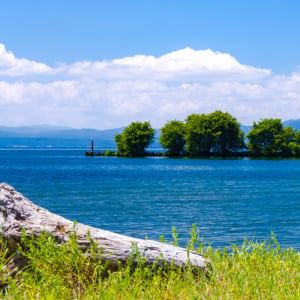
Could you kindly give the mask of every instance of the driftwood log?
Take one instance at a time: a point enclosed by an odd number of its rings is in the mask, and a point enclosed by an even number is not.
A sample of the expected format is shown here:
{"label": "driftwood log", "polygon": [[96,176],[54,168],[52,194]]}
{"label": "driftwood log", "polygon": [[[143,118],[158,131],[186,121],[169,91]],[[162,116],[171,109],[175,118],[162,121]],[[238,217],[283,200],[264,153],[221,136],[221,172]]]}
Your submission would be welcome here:
{"label": "driftwood log", "polygon": [[189,264],[195,268],[200,269],[206,272],[210,269],[210,262],[201,255],[193,251],[187,253],[186,249],[155,241],[138,239],[122,235],[99,229],[78,223],[75,223],[36,205],[29,200],[9,185],[5,183],[0,183],[0,231],[7,243],[9,249],[13,251],[17,249],[19,242],[20,244],[22,229],[27,234],[33,233],[34,236],[38,236],[44,231],[52,234],[59,243],[67,242],[69,239],[69,233],[76,231],[79,247],[85,249],[91,246],[89,236],[90,236],[102,251],[100,259],[106,261],[110,269],[114,270],[119,263],[124,263],[132,255],[133,245],[140,255],[144,257],[146,263],[150,265],[158,262],[158,265],[166,264],[168,265],[172,264],[179,267],[185,266]]}

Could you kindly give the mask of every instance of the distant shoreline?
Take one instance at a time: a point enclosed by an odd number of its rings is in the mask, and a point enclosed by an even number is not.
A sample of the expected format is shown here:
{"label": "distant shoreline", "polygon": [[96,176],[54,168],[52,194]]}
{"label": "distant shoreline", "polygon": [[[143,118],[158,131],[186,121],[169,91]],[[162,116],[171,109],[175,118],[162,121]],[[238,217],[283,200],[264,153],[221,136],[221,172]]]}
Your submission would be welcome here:
{"label": "distant shoreline", "polygon": [[[198,155],[192,156],[188,154],[184,154],[177,156],[173,156],[168,154],[168,152],[161,150],[163,151],[147,151],[144,156],[139,156],[139,158],[148,157],[155,157],[178,158],[186,158],[195,159],[200,158],[198,159],[205,158],[264,158],[268,159],[273,158],[283,158],[281,159],[290,158],[298,158],[295,156],[291,156],[275,155],[269,156],[253,154],[253,153],[247,151],[241,152],[232,152],[227,154],[215,153],[201,153]],[[117,151],[113,150],[109,150],[105,151],[101,150],[102,151],[94,151],[93,153],[90,151],[86,151],[84,156],[93,157],[121,157],[134,158],[136,157],[120,155]]]}

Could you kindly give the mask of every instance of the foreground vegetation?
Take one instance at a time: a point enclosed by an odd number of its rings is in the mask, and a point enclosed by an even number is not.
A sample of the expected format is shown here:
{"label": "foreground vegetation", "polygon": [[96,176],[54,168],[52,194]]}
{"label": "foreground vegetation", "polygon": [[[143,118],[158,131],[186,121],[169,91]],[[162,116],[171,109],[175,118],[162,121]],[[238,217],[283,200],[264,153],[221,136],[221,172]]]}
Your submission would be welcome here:
{"label": "foreground vegetation", "polygon": [[208,276],[191,269],[180,270],[173,268],[154,270],[144,264],[143,259],[139,258],[137,268],[133,270],[131,260],[124,266],[120,266],[119,271],[112,273],[102,264],[97,259],[98,250],[92,246],[89,252],[82,256],[82,251],[77,247],[76,235],[71,236],[70,242],[59,247],[51,236],[45,234],[39,238],[28,237],[24,236],[21,242],[27,251],[19,249],[19,253],[27,257],[29,265],[12,278],[3,267],[9,258],[9,254],[5,243],[1,240],[0,262],[1,272],[0,282],[2,287],[0,299],[300,299],[300,258],[299,253],[292,249],[281,249],[274,236],[267,242],[258,243],[246,240],[241,246],[234,245],[222,250],[215,250],[199,242],[198,233],[194,228],[192,232],[192,237],[187,247],[202,253],[211,260],[213,267],[212,273]]}

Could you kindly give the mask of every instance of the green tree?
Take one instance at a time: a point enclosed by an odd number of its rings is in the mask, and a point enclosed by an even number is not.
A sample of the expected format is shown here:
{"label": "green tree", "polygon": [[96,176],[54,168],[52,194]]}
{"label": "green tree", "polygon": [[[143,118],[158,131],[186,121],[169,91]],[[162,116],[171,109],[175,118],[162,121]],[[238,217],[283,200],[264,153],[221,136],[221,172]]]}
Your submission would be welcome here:
{"label": "green tree", "polygon": [[149,146],[153,141],[155,133],[155,129],[151,128],[150,122],[132,122],[129,126],[125,127],[122,133],[115,135],[115,140],[117,147],[118,152],[122,155],[127,156],[144,156],[145,152],[145,148]]}
{"label": "green tree", "polygon": [[161,134],[159,140],[164,149],[167,149],[170,155],[173,156],[177,156],[181,155],[184,149],[185,144],[185,140],[184,136],[185,132],[185,127],[183,122],[175,120],[174,120],[165,124],[161,129]]}
{"label": "green tree", "polygon": [[191,114],[186,118],[185,122],[185,132],[186,148],[190,155],[194,156],[197,155],[205,154],[209,153],[212,145],[213,141],[210,131],[211,126],[209,118],[204,114]]}
{"label": "green tree", "polygon": [[292,151],[291,146],[290,148],[291,143],[295,141],[296,130],[290,126],[288,126],[283,129],[282,137],[282,141],[281,145],[282,153],[284,156],[288,156],[292,155]]}
{"label": "green tree", "polygon": [[282,153],[284,146],[284,128],[282,123],[280,119],[264,119],[258,123],[254,122],[252,127],[250,131],[247,136],[249,141],[248,146],[249,150],[254,154],[259,155],[273,156]]}
{"label": "green tree", "polygon": [[300,131],[296,131],[295,129],[294,134],[294,136],[292,141],[288,144],[288,148],[291,154],[291,155],[299,157],[300,155]]}
{"label": "green tree", "polygon": [[221,111],[216,111],[207,115],[203,114],[199,115],[197,114],[193,114],[187,117],[186,122],[186,148],[191,155],[208,154],[214,152],[214,153],[227,154],[231,152],[245,147],[244,140],[244,135],[237,120],[228,113],[225,113]]}
{"label": "green tree", "polygon": [[211,125],[210,131],[208,132],[212,137],[213,142],[212,145],[212,151],[223,154],[227,154],[233,151],[245,148],[244,139],[244,134],[240,127],[240,125],[235,118],[226,112],[219,111],[215,111],[207,116]]}

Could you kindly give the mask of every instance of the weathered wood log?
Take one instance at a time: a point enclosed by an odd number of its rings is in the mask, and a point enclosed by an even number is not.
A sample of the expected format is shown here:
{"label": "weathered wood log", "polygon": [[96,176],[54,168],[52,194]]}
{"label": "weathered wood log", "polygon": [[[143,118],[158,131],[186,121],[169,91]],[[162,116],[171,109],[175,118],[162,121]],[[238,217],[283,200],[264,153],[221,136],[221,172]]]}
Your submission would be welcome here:
{"label": "weathered wood log", "polygon": [[21,239],[22,229],[27,235],[32,233],[38,237],[42,231],[50,233],[61,243],[69,241],[69,234],[75,231],[78,237],[78,246],[85,249],[91,246],[89,238],[90,236],[101,250],[101,260],[107,261],[112,271],[120,263],[125,263],[128,258],[132,256],[133,246],[146,261],[147,265],[156,264],[160,265],[165,264],[169,265],[172,264],[179,267],[190,265],[197,269],[200,269],[206,272],[210,269],[210,262],[201,255],[193,251],[187,252],[186,249],[155,241],[138,239],[122,235],[99,229],[78,223],[75,223],[36,205],[29,200],[6,183],[0,183],[0,231],[7,243],[10,250],[16,250]]}

